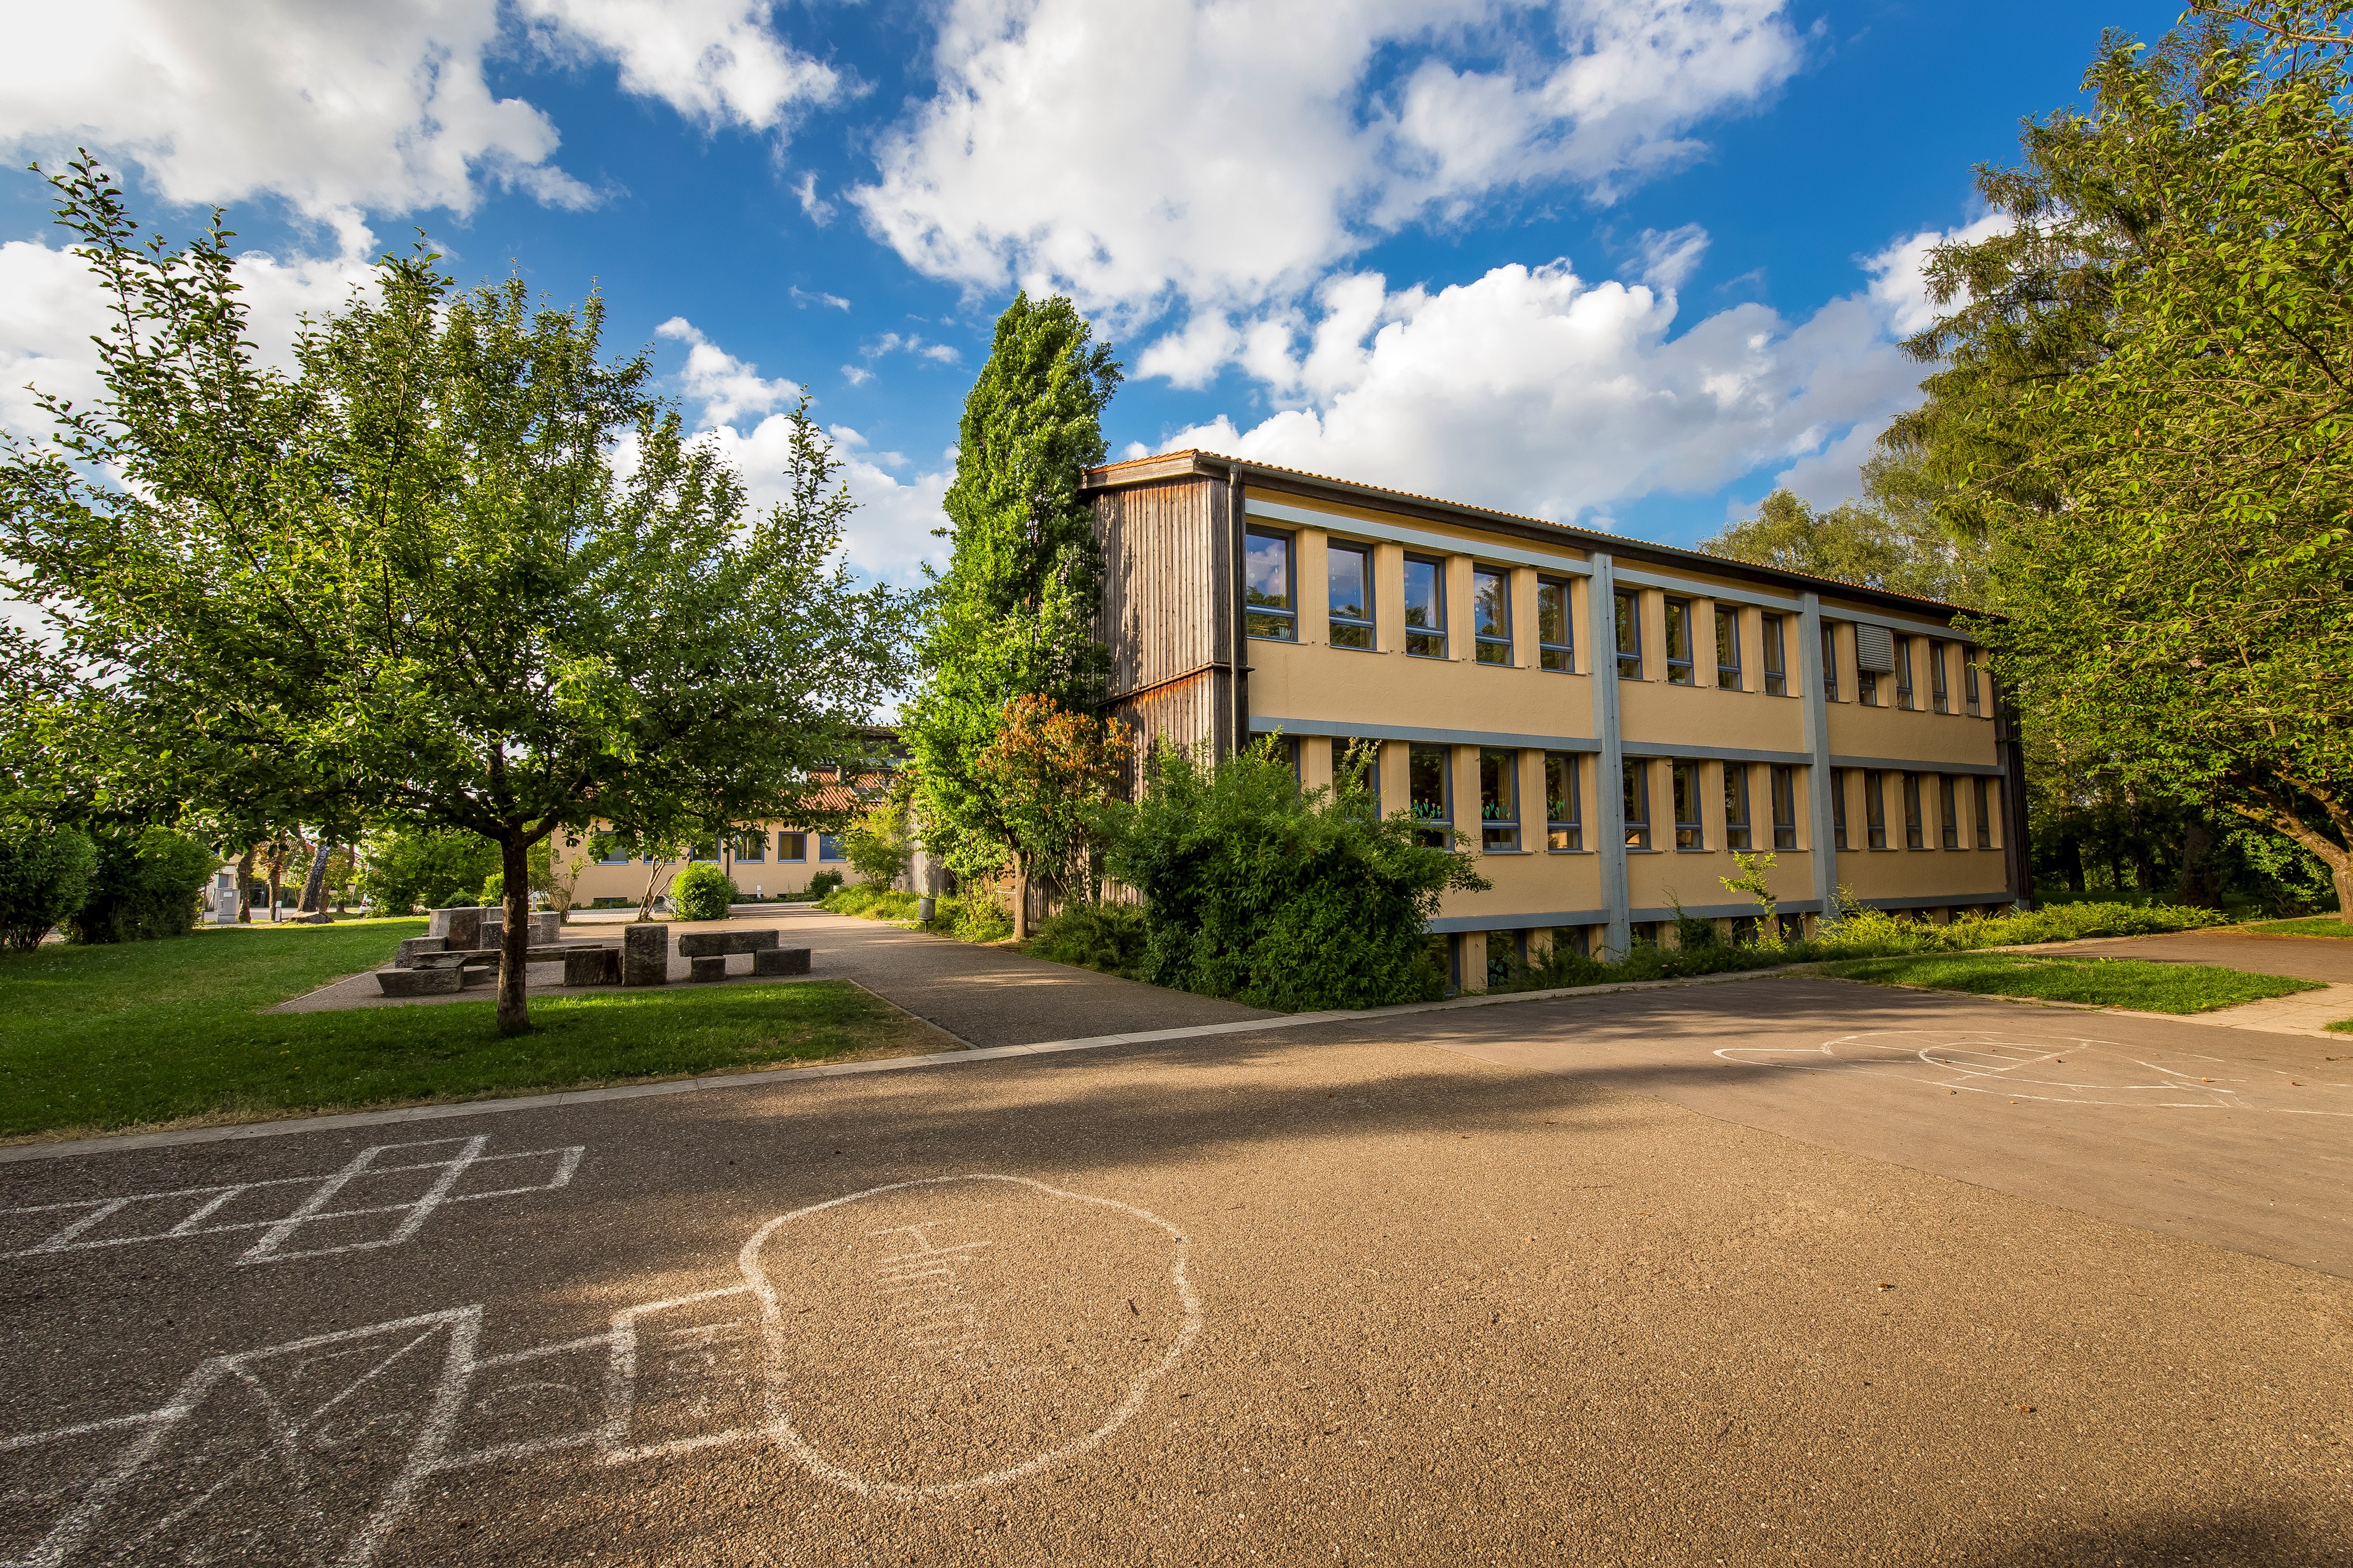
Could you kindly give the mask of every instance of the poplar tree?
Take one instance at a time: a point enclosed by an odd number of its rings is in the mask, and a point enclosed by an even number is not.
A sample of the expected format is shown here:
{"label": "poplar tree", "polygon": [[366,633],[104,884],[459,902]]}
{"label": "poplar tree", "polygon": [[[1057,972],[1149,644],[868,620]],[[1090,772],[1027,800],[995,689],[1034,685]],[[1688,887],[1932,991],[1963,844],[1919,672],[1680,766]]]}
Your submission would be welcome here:
{"label": "poplar tree", "polygon": [[[921,689],[905,714],[905,736],[915,759],[923,842],[961,876],[993,875],[1013,859],[980,758],[1000,740],[1014,699],[1040,696],[1090,716],[1103,701],[1110,658],[1095,630],[1103,569],[1091,507],[1079,489],[1082,473],[1107,458],[1100,416],[1121,381],[1121,368],[1066,296],[1033,301],[1024,292],[999,317],[990,354],[967,397],[960,424],[956,475],[944,500],[953,547],[949,563],[934,586],[934,622],[920,651]],[[1015,934],[1026,934],[1026,888],[1016,867]]]}

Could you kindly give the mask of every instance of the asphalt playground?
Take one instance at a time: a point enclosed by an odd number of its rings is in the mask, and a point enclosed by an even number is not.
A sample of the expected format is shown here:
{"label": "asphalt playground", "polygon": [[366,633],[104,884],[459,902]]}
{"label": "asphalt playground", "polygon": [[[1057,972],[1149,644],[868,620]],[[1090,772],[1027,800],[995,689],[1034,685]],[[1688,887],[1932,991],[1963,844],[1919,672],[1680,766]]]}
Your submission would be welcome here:
{"label": "asphalt playground", "polygon": [[[793,941],[980,1050],[684,1093],[617,1096],[0,1159],[0,1563],[1598,1563],[2302,1564],[2353,1563],[2353,1042],[1776,977],[1303,1024],[800,911]],[[1003,1047],[1172,1029],[1178,1037],[1008,1056]]]}

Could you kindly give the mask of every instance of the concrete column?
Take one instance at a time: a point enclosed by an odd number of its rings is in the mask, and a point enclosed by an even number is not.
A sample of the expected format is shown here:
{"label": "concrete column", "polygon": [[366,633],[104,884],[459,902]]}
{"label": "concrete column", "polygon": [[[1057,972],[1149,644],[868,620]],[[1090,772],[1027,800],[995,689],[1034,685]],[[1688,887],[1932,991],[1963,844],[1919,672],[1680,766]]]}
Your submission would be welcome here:
{"label": "concrete column", "polygon": [[1614,628],[1614,558],[1606,553],[1593,552],[1588,601],[1595,736],[1600,745],[1590,815],[1599,861],[1601,895],[1608,912],[1604,957],[1622,960],[1630,946],[1630,901],[1622,795],[1622,752]]}
{"label": "concrete column", "polygon": [[1461,988],[1463,993],[1483,993],[1487,987],[1487,956],[1484,932],[1462,932],[1458,939]]}
{"label": "concrete column", "polygon": [[1834,911],[1838,873],[1831,789],[1831,757],[1821,653],[1820,599],[1818,595],[1809,591],[1802,595],[1796,676],[1801,686],[1804,745],[1811,759],[1806,786],[1814,890],[1820,911],[1826,915]]}

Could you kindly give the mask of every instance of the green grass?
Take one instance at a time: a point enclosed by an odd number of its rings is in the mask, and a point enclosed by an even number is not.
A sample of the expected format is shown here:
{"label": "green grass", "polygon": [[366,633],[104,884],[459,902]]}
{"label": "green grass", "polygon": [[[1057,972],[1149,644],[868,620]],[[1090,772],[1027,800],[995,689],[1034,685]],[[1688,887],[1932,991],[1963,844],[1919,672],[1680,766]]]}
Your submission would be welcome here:
{"label": "green grass", "polygon": [[2353,1019],[2348,1019],[2327,1026],[2328,1031],[2353,1034]]}
{"label": "green grass", "polygon": [[2324,987],[2317,982],[2208,966],[2124,959],[2049,959],[1982,952],[1850,961],[1825,964],[1823,973],[1881,984],[1921,986],[1975,994],[2020,996],[2179,1015],[2195,1014]]}
{"label": "green grass", "polygon": [[389,920],[312,927],[212,931],[174,941],[84,948],[55,946],[0,957],[0,1138],[194,1120],[250,1120],[287,1112],[522,1092],[885,1052],[909,1038],[905,1019],[862,991],[833,982],[599,992],[530,1001],[533,1032],[504,1040],[495,1035],[491,1001],[273,1016],[259,1010],[385,961],[400,938],[422,933],[421,920]]}
{"label": "green grass", "polygon": [[2353,921],[2348,921],[2332,915],[2250,923],[2243,930],[2266,934],[2346,938],[2353,938]]}

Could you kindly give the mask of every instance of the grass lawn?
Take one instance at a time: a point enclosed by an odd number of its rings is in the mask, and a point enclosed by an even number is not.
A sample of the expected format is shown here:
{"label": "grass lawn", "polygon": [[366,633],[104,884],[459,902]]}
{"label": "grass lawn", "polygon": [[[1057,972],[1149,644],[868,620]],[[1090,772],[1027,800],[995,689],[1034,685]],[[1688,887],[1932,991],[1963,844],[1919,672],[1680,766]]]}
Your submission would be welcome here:
{"label": "grass lawn", "polygon": [[1982,994],[2012,995],[2179,1015],[2195,1014],[2324,987],[2321,983],[2210,966],[2123,959],[2038,958],[1986,952],[1962,952],[1832,963],[1822,966],[1826,974],[1884,984],[1914,985]]}
{"label": "grass lawn", "polygon": [[2327,1028],[2332,1032],[2353,1034],[2353,1019],[2348,1019],[2329,1025]]}
{"label": "grass lawn", "polygon": [[2345,938],[2353,938],[2353,922],[2330,915],[2253,923],[2242,929],[2258,933]]}
{"label": "grass lawn", "polygon": [[494,1035],[492,1001],[272,1016],[259,1010],[386,960],[399,939],[423,933],[422,920],[385,920],[322,926],[208,931],[174,941],[85,948],[55,946],[0,957],[0,1139],[192,1120],[243,1121],[295,1111],[479,1097],[923,1048],[926,1042],[903,1016],[855,987],[828,981],[596,992],[530,1001],[534,1033],[504,1040]]}

